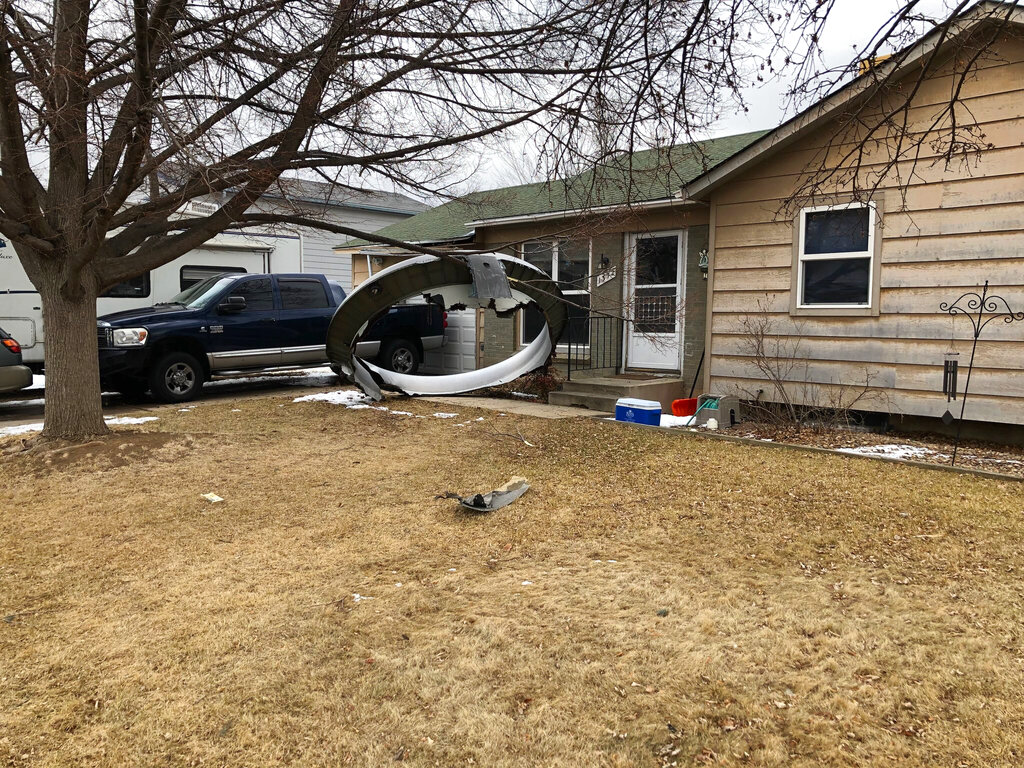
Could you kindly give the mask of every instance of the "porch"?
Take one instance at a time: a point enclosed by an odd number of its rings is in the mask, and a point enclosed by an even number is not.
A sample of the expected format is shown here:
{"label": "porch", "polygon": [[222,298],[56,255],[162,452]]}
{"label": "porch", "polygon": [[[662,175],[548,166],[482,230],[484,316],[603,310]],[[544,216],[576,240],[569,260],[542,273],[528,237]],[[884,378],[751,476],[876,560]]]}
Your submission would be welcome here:
{"label": "porch", "polygon": [[562,389],[549,395],[549,403],[557,405],[583,407],[598,411],[612,412],[619,397],[629,397],[660,401],[664,412],[670,412],[673,400],[687,396],[692,383],[677,371],[623,371],[624,323],[620,318],[589,313],[580,316],[570,316],[568,326],[557,348],[556,365],[566,379]]}
{"label": "porch", "polygon": [[670,413],[672,402],[677,399],[687,397],[691,383],[675,374],[657,374],[629,373],[605,375],[586,375],[588,371],[575,371],[572,379],[566,381],[561,390],[551,393],[548,397],[549,403],[556,405],[582,407],[601,412],[613,412],[618,398],[627,397],[660,401],[663,412]]}

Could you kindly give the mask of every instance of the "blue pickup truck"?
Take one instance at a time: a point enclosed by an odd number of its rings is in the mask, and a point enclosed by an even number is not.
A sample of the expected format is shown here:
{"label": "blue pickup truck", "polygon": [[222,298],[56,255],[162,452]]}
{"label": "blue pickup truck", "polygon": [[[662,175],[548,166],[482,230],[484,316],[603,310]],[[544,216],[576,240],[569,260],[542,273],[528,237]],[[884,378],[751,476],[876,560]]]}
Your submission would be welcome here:
{"label": "blue pickup truck", "polygon": [[[155,399],[165,402],[183,402],[197,397],[205,381],[220,374],[292,366],[326,365],[325,341],[331,318],[346,296],[341,286],[318,274],[222,274],[199,282],[168,301],[151,307],[109,314],[97,319],[101,379],[105,389],[135,396],[149,390]],[[435,303],[395,305],[373,321],[356,346],[356,354],[390,370],[415,374],[426,351],[443,345],[447,314]]]}

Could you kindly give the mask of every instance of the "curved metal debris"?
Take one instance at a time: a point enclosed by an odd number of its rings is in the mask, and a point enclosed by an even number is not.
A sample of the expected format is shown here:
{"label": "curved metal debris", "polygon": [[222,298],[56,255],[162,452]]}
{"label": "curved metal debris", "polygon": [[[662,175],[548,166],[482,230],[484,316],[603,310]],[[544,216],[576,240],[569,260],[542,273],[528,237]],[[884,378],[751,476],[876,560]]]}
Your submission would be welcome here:
{"label": "curved metal debris", "polygon": [[507,483],[499,488],[487,493],[479,493],[463,496],[450,492],[434,497],[438,499],[447,498],[457,499],[464,509],[475,512],[484,512],[495,511],[510,504],[524,494],[530,487],[525,477],[513,476]]}
{"label": "curved metal debris", "polygon": [[[337,367],[365,393],[376,400],[382,399],[382,388],[394,389],[410,395],[434,395],[457,394],[508,382],[546,365],[567,321],[567,309],[558,285],[538,268],[527,262],[507,255],[492,253],[448,258],[417,256],[382,270],[365,281],[349,294],[332,319],[327,336],[327,355],[332,364]],[[432,376],[401,374],[381,368],[355,356],[353,351],[359,338],[378,316],[394,304],[412,295],[421,295],[430,300],[440,299],[446,309],[490,308],[503,318],[533,303],[545,316],[545,328],[532,342],[508,358],[492,366],[457,374]],[[496,271],[500,267],[507,282]]]}

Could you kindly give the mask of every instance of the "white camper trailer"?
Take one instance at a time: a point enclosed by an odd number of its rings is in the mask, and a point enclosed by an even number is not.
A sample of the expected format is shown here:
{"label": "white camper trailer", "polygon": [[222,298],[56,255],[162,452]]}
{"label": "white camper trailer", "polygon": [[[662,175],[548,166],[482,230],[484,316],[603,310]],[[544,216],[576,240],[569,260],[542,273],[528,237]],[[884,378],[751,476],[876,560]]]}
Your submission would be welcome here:
{"label": "white camper trailer", "polygon": [[[100,315],[127,309],[145,307],[171,298],[190,285],[211,275],[227,272],[248,273],[323,271],[321,264],[304,269],[303,252],[304,234],[276,230],[272,233],[260,232],[229,232],[221,234],[183,256],[140,277],[114,287],[98,300],[97,309]],[[45,330],[40,297],[24,271],[12,245],[0,238],[0,326],[20,343],[25,364],[39,369],[43,364],[45,348]]]}

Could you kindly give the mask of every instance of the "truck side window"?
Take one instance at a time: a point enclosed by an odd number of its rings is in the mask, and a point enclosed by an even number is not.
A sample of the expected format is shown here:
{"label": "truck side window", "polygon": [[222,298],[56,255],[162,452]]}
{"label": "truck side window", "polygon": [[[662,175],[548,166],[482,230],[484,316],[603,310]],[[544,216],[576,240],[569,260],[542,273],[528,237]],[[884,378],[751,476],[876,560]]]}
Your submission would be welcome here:
{"label": "truck side window", "polygon": [[243,297],[246,301],[246,310],[274,310],[274,304],[272,287],[270,278],[254,278],[241,281],[229,291],[229,295]]}
{"label": "truck side window", "polygon": [[286,279],[278,278],[278,284],[282,301],[282,309],[286,310],[293,309],[317,309],[326,308],[330,306],[324,286],[320,281],[308,279]]}

